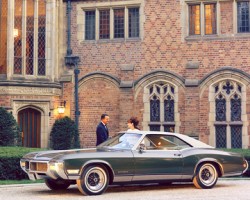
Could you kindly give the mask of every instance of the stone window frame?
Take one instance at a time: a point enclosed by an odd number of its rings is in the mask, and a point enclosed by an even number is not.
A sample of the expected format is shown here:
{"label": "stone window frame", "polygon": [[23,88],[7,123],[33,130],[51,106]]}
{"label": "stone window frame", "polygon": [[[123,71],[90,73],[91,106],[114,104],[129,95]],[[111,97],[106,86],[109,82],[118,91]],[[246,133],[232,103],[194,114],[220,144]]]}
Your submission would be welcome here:
{"label": "stone window frame", "polygon": [[[227,148],[231,148],[231,126],[229,125],[242,125],[242,147],[243,149],[248,148],[248,135],[247,128],[248,124],[246,110],[246,85],[242,82],[236,79],[230,78],[226,78],[215,81],[217,82],[212,83],[209,87],[209,119],[208,126],[210,130],[209,139],[209,145],[216,147],[216,134],[215,125],[219,125],[221,123],[216,121],[216,114],[215,110],[216,106],[215,101],[218,94],[218,93],[215,92],[215,86],[219,85],[220,83],[224,81],[228,81],[239,84],[242,87],[241,90],[242,91],[240,95],[241,99],[242,106],[241,111],[241,122],[237,122],[235,123],[230,120],[223,124],[227,126],[227,132],[226,130],[227,137],[226,146]],[[231,98],[229,97],[226,99],[227,103],[227,110],[226,114],[228,120],[230,117],[230,111],[229,102]]]}
{"label": "stone window frame", "polygon": [[[232,0],[234,1],[226,0],[216,0],[212,1],[202,0],[185,0],[181,1],[181,24],[183,36],[182,39],[185,40],[190,41],[194,40],[194,41],[202,39],[205,40],[211,40],[220,38],[237,37],[239,38],[250,37],[250,32],[240,33],[238,33],[237,14],[237,2],[241,1],[245,1],[243,0]],[[205,23],[201,24],[201,30],[203,30],[203,34],[197,35],[189,35],[189,18],[188,5],[191,4],[195,4],[202,3],[200,4],[209,3],[216,3],[217,12],[216,16],[217,22],[217,34],[209,35],[205,35],[204,32],[204,24]],[[232,34],[228,35],[230,34],[225,35],[221,33],[221,6],[221,2],[226,2],[224,1],[232,2],[233,18],[233,27]],[[202,10],[201,8],[201,16],[204,16],[204,6]]]}
{"label": "stone window frame", "polygon": [[[160,131],[164,131],[164,125],[174,125],[175,129],[174,132],[179,132],[180,130],[180,114],[178,108],[178,90],[179,92],[178,86],[171,82],[164,80],[159,79],[149,83],[145,86],[144,85],[143,94],[143,100],[144,108],[143,117],[143,121],[142,126],[143,124],[143,130],[150,130],[150,125],[160,125]],[[152,95],[150,95],[150,89],[152,86],[153,85],[160,85],[158,84],[168,85],[174,87],[174,93],[170,95],[173,95],[174,103],[174,122],[165,122],[164,119],[164,98],[163,93],[159,94],[162,96],[159,98],[163,99],[160,101],[161,110],[160,108],[160,122],[151,122],[150,119],[150,100]]]}
{"label": "stone window frame", "polygon": [[[38,63],[36,59],[38,58],[37,51],[34,51],[35,60],[33,69],[34,71],[33,75],[27,75],[25,71],[26,67],[22,68],[22,74],[14,74],[14,17],[14,1],[9,1],[8,8],[8,36],[7,41],[8,46],[7,51],[7,79],[22,79],[24,78],[30,80],[36,79],[38,78],[42,80],[54,79],[58,76],[57,72],[52,70],[52,65],[57,65],[56,54],[57,54],[56,45],[56,40],[53,40],[57,34],[58,33],[55,19],[56,12],[56,5],[54,0],[49,0],[51,1],[44,0],[46,5],[45,4],[46,14],[46,24],[45,47],[45,75],[38,75]],[[38,0],[34,0],[35,8],[34,12],[36,20],[37,21],[38,10],[37,5],[38,7]],[[38,24],[36,21],[34,24],[34,32],[37,33],[38,31]],[[34,48],[38,50],[38,42],[34,42]],[[27,0],[22,0],[24,5],[27,5]],[[25,54],[25,48],[23,45],[22,50],[23,54]],[[24,21],[26,19],[22,16]],[[25,38],[21,39],[25,41]]]}
{"label": "stone window frame", "polygon": [[[84,42],[92,42],[101,41],[101,42],[105,41],[105,42],[109,41],[118,40],[118,41],[122,40],[142,40],[144,36],[143,28],[144,20],[145,22],[144,9],[144,1],[146,0],[133,0],[129,1],[125,1],[105,2],[85,3],[81,3],[77,4],[77,38],[79,43]],[[99,10],[101,9],[110,9],[110,23],[110,34],[110,38],[108,39],[99,39]],[[117,8],[125,8],[125,33],[124,38],[114,38],[114,22],[113,24],[114,18],[114,9],[116,9]],[[85,40],[85,13],[84,15],[85,10],[87,11],[94,10],[96,11],[96,15],[95,20],[96,18],[95,33],[95,40]],[[129,37],[129,27],[128,10],[129,8],[133,8],[138,6],[139,10],[139,37]]]}
{"label": "stone window frame", "polygon": [[[193,0],[184,0],[184,3],[182,7],[182,12],[184,16],[183,27],[185,27],[184,30],[184,35],[187,37],[209,37],[213,37],[219,35],[220,35],[220,2],[215,0],[216,1],[211,1]],[[214,34],[205,34],[205,10],[204,8],[206,4],[216,4],[216,33]],[[200,6],[200,34],[198,35],[190,35],[189,32],[189,5],[197,5],[199,4]]]}

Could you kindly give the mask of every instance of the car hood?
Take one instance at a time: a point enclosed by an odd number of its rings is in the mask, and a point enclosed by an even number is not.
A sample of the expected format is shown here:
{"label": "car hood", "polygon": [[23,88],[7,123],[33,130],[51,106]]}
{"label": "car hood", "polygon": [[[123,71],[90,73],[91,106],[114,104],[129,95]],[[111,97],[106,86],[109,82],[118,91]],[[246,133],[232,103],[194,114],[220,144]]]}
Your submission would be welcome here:
{"label": "car hood", "polygon": [[23,158],[28,159],[32,159],[39,160],[48,161],[52,159],[59,158],[63,156],[66,156],[74,154],[89,154],[98,153],[116,151],[120,151],[116,149],[104,148],[88,148],[86,149],[81,149],[63,150],[53,150],[47,151],[33,152],[25,155]]}

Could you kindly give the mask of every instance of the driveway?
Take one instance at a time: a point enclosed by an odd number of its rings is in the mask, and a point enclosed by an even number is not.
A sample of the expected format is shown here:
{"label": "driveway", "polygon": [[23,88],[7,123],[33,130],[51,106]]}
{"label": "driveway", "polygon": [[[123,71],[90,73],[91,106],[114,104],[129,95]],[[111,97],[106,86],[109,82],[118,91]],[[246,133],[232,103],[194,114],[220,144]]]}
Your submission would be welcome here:
{"label": "driveway", "polygon": [[6,185],[0,186],[0,199],[13,200],[55,200],[53,199],[62,200],[89,200],[87,199],[96,200],[164,200],[217,200],[215,199],[224,200],[250,200],[250,179],[219,179],[216,186],[212,189],[204,190],[200,189],[196,189],[192,184],[186,184],[175,183],[169,186],[165,185],[158,185],[154,184],[148,185],[118,186],[113,186],[109,187],[107,191],[103,195],[97,196],[84,196],[80,193],[75,185],[64,191],[51,191],[43,184]]}

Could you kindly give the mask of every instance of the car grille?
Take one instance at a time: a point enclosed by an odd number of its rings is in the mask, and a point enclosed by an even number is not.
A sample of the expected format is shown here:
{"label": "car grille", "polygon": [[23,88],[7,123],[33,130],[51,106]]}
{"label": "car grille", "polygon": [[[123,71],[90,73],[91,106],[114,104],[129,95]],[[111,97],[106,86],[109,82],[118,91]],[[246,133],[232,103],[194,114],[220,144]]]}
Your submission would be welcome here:
{"label": "car grille", "polygon": [[47,172],[48,165],[46,164],[48,163],[38,162],[30,162],[30,170],[32,171],[43,172]]}

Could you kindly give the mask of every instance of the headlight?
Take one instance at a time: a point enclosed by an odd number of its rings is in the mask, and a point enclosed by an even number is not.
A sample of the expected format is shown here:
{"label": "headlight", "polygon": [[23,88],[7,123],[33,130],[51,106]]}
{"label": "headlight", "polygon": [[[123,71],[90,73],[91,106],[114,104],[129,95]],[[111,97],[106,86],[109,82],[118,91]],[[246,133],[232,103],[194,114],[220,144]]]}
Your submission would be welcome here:
{"label": "headlight", "polygon": [[56,163],[49,163],[49,169],[52,171],[60,171],[58,170],[63,169],[63,163],[58,163],[60,162]]}

